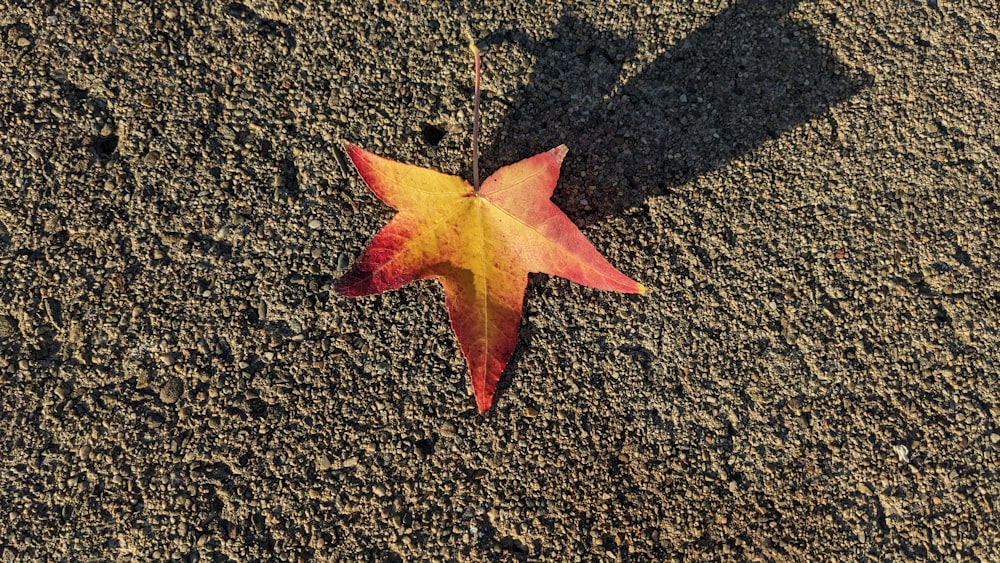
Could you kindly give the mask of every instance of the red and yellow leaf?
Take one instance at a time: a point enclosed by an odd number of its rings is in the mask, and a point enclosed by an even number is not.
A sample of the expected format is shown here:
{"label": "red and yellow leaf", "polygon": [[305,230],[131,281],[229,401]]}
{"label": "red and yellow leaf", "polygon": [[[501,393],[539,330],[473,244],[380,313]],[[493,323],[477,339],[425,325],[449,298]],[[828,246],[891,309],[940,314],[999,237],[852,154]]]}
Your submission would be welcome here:
{"label": "red and yellow leaf", "polygon": [[348,143],[344,148],[367,185],[380,199],[399,212],[375,237],[353,267],[335,286],[344,295],[355,297],[380,293],[419,279],[436,278],[441,281],[452,326],[470,371],[473,391],[480,411],[489,410],[498,381],[516,345],[528,273],[541,272],[557,275],[594,288],[629,293],[644,293],[646,289],[614,268],[550,199],[558,178],[560,165],[568,150],[564,145],[500,169],[486,179],[478,193],[462,178],[383,158]]}

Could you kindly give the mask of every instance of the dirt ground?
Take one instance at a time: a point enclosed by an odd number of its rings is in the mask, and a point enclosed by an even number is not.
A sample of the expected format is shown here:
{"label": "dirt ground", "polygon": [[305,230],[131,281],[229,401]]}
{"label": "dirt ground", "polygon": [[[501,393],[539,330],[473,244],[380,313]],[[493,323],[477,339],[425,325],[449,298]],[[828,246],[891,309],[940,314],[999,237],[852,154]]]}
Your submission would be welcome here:
{"label": "dirt ground", "polygon": [[[667,561],[995,561],[1000,559],[1000,187],[1000,15],[994,2],[914,1],[864,3],[793,0],[562,2],[183,2],[2,0],[0,21],[0,561]],[[530,280],[519,347],[504,376],[493,410],[478,415],[437,283],[423,282],[380,296],[354,300],[336,296],[330,288],[391,214],[363,185],[338,148],[341,139],[401,161],[470,176],[471,86],[470,31],[484,56],[483,173],[565,142],[570,149],[554,199],[619,270],[652,288],[646,297],[605,293],[539,274]]]}

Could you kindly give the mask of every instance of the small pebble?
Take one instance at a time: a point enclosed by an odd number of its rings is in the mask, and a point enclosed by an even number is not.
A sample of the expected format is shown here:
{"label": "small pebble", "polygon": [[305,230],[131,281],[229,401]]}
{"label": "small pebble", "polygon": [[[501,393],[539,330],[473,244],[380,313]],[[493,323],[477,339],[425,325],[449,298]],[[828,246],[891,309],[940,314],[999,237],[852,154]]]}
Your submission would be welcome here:
{"label": "small pebble", "polygon": [[162,402],[166,404],[173,404],[177,402],[183,393],[184,388],[183,383],[179,378],[172,378],[163,385],[159,391],[159,397]]}
{"label": "small pebble", "polygon": [[308,224],[309,228],[315,230],[317,230],[321,228],[322,224],[322,222],[318,219],[312,219]]}
{"label": "small pebble", "polygon": [[164,16],[169,19],[175,19],[178,15],[178,10],[172,7],[171,8],[167,8],[164,12]]}
{"label": "small pebble", "polygon": [[17,324],[16,320],[8,316],[0,316],[0,338],[7,338],[17,334]]}
{"label": "small pebble", "polygon": [[346,270],[350,265],[350,256],[345,253],[340,253],[337,260],[337,270],[340,271]]}
{"label": "small pebble", "polygon": [[457,435],[455,427],[450,423],[446,422],[441,425],[439,432],[440,435],[445,438],[455,438]]}
{"label": "small pebble", "polygon": [[326,471],[330,469],[332,465],[329,459],[325,454],[322,454],[316,458],[316,464],[317,470],[322,471]]}

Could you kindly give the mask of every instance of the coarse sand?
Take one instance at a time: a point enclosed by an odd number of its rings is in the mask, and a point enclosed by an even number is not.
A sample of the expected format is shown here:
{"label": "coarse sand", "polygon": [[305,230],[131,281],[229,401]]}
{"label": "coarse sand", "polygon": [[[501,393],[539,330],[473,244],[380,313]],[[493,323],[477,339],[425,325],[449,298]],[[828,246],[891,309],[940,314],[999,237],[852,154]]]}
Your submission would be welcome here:
{"label": "coarse sand", "polygon": [[[128,1],[4,0],[0,3],[0,561],[1000,561],[1000,187],[1000,20],[995,2],[939,0],[855,3],[799,0],[547,2]],[[482,173],[564,143],[571,148],[553,199],[618,269],[652,289],[645,297],[601,292],[541,274],[530,278],[519,345],[490,412],[478,414],[437,282],[422,282],[376,297],[347,300],[330,288],[393,212],[367,190],[338,147],[345,139],[390,158],[469,177],[472,85],[469,32],[484,54]]]}

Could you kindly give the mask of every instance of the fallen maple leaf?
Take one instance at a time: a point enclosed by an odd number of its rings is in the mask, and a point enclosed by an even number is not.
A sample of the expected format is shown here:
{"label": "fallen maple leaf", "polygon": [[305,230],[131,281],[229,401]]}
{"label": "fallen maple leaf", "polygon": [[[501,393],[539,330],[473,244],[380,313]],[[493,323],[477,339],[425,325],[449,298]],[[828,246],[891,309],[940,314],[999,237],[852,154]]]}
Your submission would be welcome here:
{"label": "fallen maple leaf", "polygon": [[495,171],[478,190],[460,177],[390,160],[345,143],[346,152],[369,188],[384,202],[399,212],[375,237],[349,273],[336,282],[335,288],[344,295],[354,297],[376,294],[397,288],[417,279],[438,278],[444,287],[447,309],[463,354],[470,370],[473,389],[480,412],[488,410],[500,376],[515,348],[528,272],[551,273],[594,288],[630,293],[644,293],[646,288],[612,267],[561,210],[550,201],[562,161],[568,150],[564,145]]}
{"label": "fallen maple leaf", "polygon": [[559,167],[568,150],[565,144],[498,170],[479,187],[477,149],[479,73],[478,51],[473,47],[476,58],[476,94],[473,151],[474,186],[462,178],[381,157],[345,142],[345,150],[370,190],[399,213],[374,238],[351,270],[335,283],[336,290],[345,296],[356,297],[381,293],[420,279],[437,278],[443,284],[449,318],[470,371],[473,391],[481,413],[489,409],[499,379],[515,348],[529,271],[554,274],[594,288],[630,293],[645,293],[645,287],[613,268],[550,198],[559,176]]}

